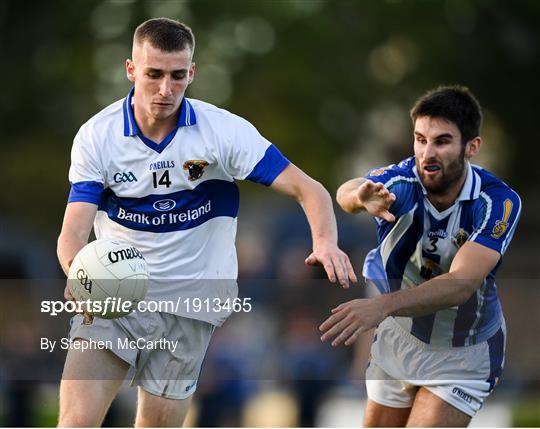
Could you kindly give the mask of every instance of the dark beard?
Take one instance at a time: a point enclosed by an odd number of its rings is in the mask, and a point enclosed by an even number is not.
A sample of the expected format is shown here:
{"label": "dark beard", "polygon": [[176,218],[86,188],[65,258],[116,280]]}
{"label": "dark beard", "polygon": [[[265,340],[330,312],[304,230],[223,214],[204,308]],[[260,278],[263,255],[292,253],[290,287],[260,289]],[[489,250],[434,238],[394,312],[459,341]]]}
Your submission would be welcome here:
{"label": "dark beard", "polygon": [[431,181],[428,183],[425,178],[423,169],[420,168],[417,161],[416,162],[418,172],[422,183],[427,191],[434,195],[438,195],[445,194],[451,186],[460,180],[464,173],[465,165],[465,159],[464,155],[465,151],[465,147],[464,145],[458,158],[451,162],[445,169],[441,171],[441,177],[436,181]]}

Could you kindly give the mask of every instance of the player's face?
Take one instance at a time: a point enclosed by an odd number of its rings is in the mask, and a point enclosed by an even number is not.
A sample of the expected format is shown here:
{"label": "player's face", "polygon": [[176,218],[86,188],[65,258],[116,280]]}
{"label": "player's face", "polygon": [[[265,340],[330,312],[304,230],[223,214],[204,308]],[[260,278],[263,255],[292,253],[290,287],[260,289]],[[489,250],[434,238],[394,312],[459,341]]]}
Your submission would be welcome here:
{"label": "player's face", "polygon": [[417,170],[422,183],[428,192],[434,194],[444,194],[452,190],[454,186],[458,185],[465,174],[465,156],[466,146],[461,143],[461,133],[455,124],[442,118],[434,118],[425,116],[417,118],[414,129],[414,150]]}
{"label": "player's face", "polygon": [[193,80],[195,72],[195,65],[192,61],[192,51],[188,48],[181,51],[166,52],[154,47],[146,41],[133,47],[133,60],[126,60],[126,67],[128,79],[135,83],[135,95],[134,100],[136,114],[152,120],[165,120],[176,116],[186,89]]}

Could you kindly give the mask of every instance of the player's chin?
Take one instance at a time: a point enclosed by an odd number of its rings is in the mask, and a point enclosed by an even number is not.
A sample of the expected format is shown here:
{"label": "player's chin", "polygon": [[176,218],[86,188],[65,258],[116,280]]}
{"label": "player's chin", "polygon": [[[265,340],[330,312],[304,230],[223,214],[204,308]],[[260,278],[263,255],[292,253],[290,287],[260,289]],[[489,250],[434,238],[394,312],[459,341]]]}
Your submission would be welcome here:
{"label": "player's chin", "polygon": [[152,113],[155,119],[165,119],[171,116],[175,111],[175,109],[173,105],[154,105],[152,109]]}
{"label": "player's chin", "polygon": [[421,176],[423,186],[424,186],[427,191],[437,193],[444,189],[445,185],[444,181],[442,177],[442,176],[433,177],[429,177],[423,176],[422,178]]}

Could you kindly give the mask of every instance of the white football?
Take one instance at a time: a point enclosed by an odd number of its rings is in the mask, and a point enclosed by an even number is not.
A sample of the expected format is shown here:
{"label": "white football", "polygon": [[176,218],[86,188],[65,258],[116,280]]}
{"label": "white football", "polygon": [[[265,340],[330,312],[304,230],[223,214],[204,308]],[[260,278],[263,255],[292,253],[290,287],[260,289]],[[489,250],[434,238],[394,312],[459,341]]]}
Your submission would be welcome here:
{"label": "white football", "polygon": [[94,316],[109,319],[125,316],[135,309],[138,302],[144,299],[147,291],[149,274],[146,262],[141,252],[128,242],[116,239],[99,239],[88,244],[81,249],[73,260],[68,273],[68,283],[71,292],[76,301],[90,302],[90,304],[84,307],[86,311]]}

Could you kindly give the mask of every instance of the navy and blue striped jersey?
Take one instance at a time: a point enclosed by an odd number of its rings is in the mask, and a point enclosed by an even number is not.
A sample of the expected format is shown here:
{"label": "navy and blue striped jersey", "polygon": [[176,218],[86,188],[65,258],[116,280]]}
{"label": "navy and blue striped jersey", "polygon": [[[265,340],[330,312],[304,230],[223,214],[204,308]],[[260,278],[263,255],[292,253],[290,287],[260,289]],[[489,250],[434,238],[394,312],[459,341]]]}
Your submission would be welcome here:
{"label": "navy and blue striped jersey", "polygon": [[[381,293],[386,293],[414,287],[449,270],[453,259],[460,247],[467,241],[472,241],[504,254],[514,234],[521,210],[521,202],[518,194],[503,182],[481,167],[467,164],[467,176],[461,192],[453,205],[440,213],[430,202],[416,170],[414,156],[394,165],[373,170],[366,177],[375,182],[383,183],[397,198],[389,211],[396,216],[396,222],[392,224],[376,217],[378,232],[378,247],[369,252],[364,263],[363,274],[365,278],[375,284]],[[500,261],[468,301],[462,305],[442,310],[420,317],[395,317],[397,322],[416,337],[426,343],[444,346],[463,346],[485,341],[496,333],[504,322],[495,282],[495,277]]]}

